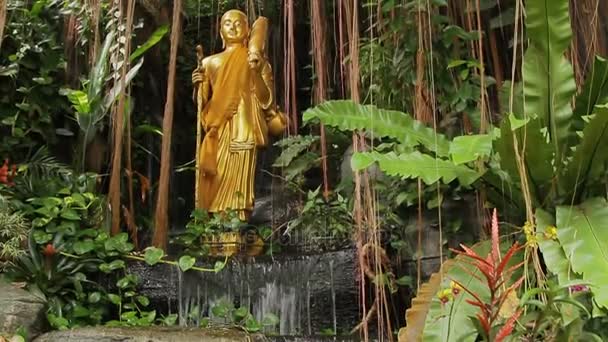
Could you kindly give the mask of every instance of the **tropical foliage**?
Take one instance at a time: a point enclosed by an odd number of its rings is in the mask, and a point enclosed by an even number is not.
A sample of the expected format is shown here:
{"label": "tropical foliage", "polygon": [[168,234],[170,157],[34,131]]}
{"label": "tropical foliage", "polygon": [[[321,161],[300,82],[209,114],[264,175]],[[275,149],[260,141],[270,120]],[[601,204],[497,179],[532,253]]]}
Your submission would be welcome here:
{"label": "tropical foliage", "polygon": [[[356,329],[367,339],[370,331],[390,334],[402,325],[401,341],[589,341],[607,339],[608,287],[608,152],[608,60],[602,4],[592,6],[588,0],[466,1],[248,1],[7,0],[0,4],[0,272],[46,300],[48,325],[57,330],[90,325],[131,326],[174,325],[179,318],[158,308],[139,292],[141,279],[130,272],[130,263],[168,265],[182,272],[221,272],[229,257],[205,267],[216,235],[244,233],[244,225],[231,210],[214,216],[192,207],[196,129],[190,75],[196,62],[194,45],[202,44],[205,52],[216,52],[222,44],[216,23],[228,8],[241,8],[251,20],[262,13],[272,19],[269,57],[276,69],[277,97],[290,120],[288,134],[260,154],[258,180],[271,177],[270,192],[270,220],[254,230],[264,239],[273,258],[282,239],[295,238],[309,253],[355,247],[365,311]],[[255,317],[247,307],[225,302],[203,309],[198,306],[179,321],[205,327],[214,318],[250,332],[268,331],[280,322],[273,314]],[[146,246],[154,229],[154,244],[162,248],[169,235],[165,226],[173,229],[171,250]],[[414,262],[419,285],[415,291],[412,274]],[[164,119],[162,113],[175,113],[175,120]],[[366,327],[377,320],[378,330]]]}

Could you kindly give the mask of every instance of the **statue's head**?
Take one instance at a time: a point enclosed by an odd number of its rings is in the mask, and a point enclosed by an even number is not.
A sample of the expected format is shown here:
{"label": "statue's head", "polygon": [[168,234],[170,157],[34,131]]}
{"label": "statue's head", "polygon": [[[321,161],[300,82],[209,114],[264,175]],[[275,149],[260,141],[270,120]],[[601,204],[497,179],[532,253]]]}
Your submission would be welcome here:
{"label": "statue's head", "polygon": [[237,10],[229,10],[222,16],[220,26],[221,24],[220,34],[225,44],[236,43],[244,43],[247,38],[249,33],[248,20],[246,14],[241,11]]}

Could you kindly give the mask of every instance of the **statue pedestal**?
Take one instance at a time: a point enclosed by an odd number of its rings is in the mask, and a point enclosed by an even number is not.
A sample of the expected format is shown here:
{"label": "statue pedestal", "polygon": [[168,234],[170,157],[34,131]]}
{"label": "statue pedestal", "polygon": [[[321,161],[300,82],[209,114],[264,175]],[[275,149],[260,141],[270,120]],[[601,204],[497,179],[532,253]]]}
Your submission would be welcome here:
{"label": "statue pedestal", "polygon": [[253,235],[248,235],[248,231],[243,234],[239,232],[225,232],[221,233],[215,234],[207,238],[203,239],[203,244],[209,246],[209,256],[220,257],[233,256],[238,254],[250,256],[258,256],[262,254],[264,250],[264,242],[257,234]]}

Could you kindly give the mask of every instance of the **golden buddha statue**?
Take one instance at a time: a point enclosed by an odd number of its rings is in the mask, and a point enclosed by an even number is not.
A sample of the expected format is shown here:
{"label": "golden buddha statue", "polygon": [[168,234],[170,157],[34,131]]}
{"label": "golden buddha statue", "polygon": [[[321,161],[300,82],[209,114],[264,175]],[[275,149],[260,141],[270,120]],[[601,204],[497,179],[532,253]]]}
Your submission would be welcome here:
{"label": "golden buddha statue", "polygon": [[198,131],[205,131],[201,141],[202,132],[197,135],[196,178],[195,197],[196,207],[212,213],[220,213],[230,209],[236,211],[240,219],[245,221],[249,218],[254,205],[254,187],[257,151],[268,144],[268,134],[279,135],[283,133],[287,122],[284,114],[278,111],[274,99],[274,84],[271,67],[267,60],[265,46],[268,27],[268,22],[266,18],[261,17],[256,20],[250,33],[247,17],[242,11],[231,10],[222,15],[220,32],[224,47],[223,52],[203,58],[201,46],[197,47],[198,65],[193,72],[194,97],[197,105]]}

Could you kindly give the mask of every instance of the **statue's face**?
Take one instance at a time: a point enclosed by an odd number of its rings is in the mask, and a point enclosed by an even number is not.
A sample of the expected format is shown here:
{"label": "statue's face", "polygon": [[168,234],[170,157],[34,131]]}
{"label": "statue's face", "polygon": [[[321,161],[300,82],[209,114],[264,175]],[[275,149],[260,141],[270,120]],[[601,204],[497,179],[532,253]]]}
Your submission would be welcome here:
{"label": "statue's face", "polygon": [[248,25],[246,16],[242,12],[238,11],[227,11],[223,16],[221,22],[221,30],[222,36],[226,43],[241,43],[247,38],[248,32]]}

